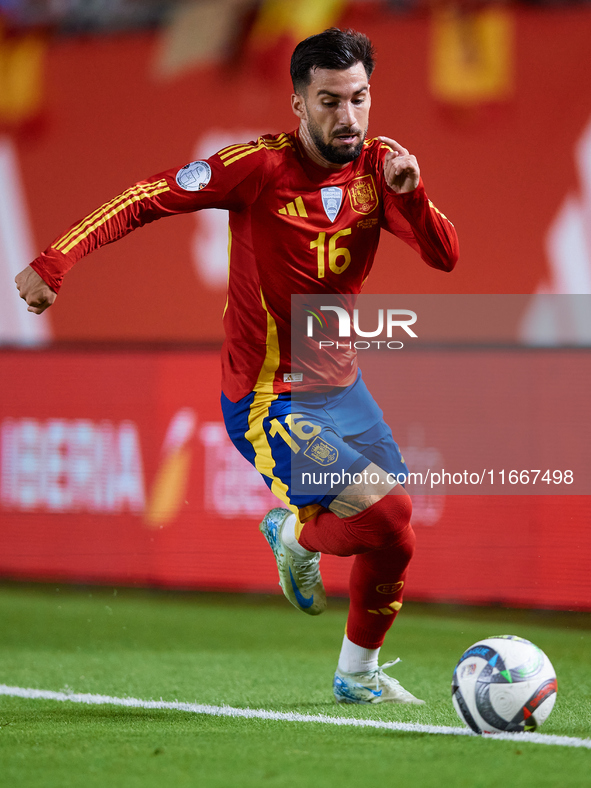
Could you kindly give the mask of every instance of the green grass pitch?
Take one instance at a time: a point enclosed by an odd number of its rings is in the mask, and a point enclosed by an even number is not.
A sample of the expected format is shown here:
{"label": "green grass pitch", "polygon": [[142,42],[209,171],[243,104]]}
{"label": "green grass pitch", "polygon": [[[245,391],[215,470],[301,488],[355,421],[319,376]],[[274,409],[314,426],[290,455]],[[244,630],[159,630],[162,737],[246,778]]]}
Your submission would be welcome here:
{"label": "green grass pitch", "polygon": [[[449,691],[453,667],[465,648],[488,635],[510,633],[528,638],[545,650],[557,670],[559,688],[556,708],[540,732],[588,738],[591,734],[590,616],[444,607],[406,604],[382,651],[383,661],[400,655],[403,661],[392,672],[409,690],[428,701],[424,707],[374,706],[337,706],[332,702],[331,683],[347,611],[339,599],[321,616],[313,619],[298,613],[282,598],[215,595],[152,593],[146,591],[5,585],[0,588],[0,683],[13,686],[192,702],[281,711],[458,726]],[[7,788],[53,788],[115,786],[157,788],[196,786],[203,788],[315,787],[479,788],[486,786],[562,787],[591,786],[591,750],[537,744],[493,741],[480,738],[339,727],[318,724],[223,718],[166,710],[129,709],[113,706],[85,706],[67,702],[0,697],[0,783]]]}

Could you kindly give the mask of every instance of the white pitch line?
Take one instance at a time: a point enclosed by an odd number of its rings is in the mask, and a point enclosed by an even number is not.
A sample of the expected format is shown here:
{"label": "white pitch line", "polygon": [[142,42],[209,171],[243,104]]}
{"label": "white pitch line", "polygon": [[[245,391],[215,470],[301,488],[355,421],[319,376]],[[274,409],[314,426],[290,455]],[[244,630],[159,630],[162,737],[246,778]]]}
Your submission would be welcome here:
{"label": "white pitch line", "polygon": [[0,695],[30,699],[62,701],[92,705],[111,705],[132,708],[174,710],[211,716],[293,722],[316,723],[329,725],[374,728],[404,732],[467,736],[499,741],[510,741],[525,744],[529,743],[591,749],[591,739],[582,739],[573,737],[532,733],[512,733],[484,734],[479,737],[467,728],[444,726],[439,726],[320,715],[312,715],[255,709],[180,702],[143,700],[135,698],[122,698],[96,694],[52,691],[17,687],[0,684]]}

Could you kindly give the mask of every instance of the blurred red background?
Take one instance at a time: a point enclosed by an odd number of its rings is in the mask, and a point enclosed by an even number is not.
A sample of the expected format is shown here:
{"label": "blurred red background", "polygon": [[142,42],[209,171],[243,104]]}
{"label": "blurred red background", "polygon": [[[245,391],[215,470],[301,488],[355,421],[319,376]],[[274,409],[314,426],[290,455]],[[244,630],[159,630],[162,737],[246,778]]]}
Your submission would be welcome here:
{"label": "blurred red background", "polygon": [[[31,341],[89,343],[69,352],[4,350],[0,354],[1,481],[0,524],[0,575],[6,577],[276,592],[275,568],[255,526],[263,513],[276,503],[258,476],[230,445],[220,424],[218,355],[203,348],[220,345],[226,274],[225,218],[209,211],[151,225],[79,263],[68,276],[56,303],[42,320],[25,312],[10,284],[14,273],[74,222],[142,178],[261,134],[294,129],[288,72],[291,41],[264,56],[249,54],[165,73],[161,67],[163,40],[161,31],[109,36],[48,39],[44,57],[42,106],[33,125],[6,129],[0,141],[0,270],[5,274],[0,297],[0,341]],[[366,31],[378,48],[369,134],[393,136],[418,156],[429,197],[457,225],[462,257],[452,276],[429,269],[408,248],[384,234],[367,293],[591,293],[591,95],[587,85],[591,66],[591,9],[581,6],[556,8],[506,7],[502,43],[493,51],[490,71],[506,66],[505,77],[487,89],[485,66],[482,88],[465,101],[446,93],[434,72],[441,27],[427,12],[404,16],[385,13],[377,4],[350,4],[339,24]],[[588,496],[534,497],[442,496],[415,506],[419,545],[408,589],[413,598],[590,609],[591,510]],[[330,592],[345,593],[348,562],[324,557],[324,572]],[[168,352],[129,350],[130,343],[174,343]],[[98,351],[96,343],[120,344],[120,350]]]}
{"label": "blurred red background", "polygon": [[[357,11],[354,5],[340,22],[363,29],[377,45],[378,59],[372,82],[373,102],[369,135],[392,135],[417,155],[430,198],[455,224],[461,240],[461,262],[451,277],[426,267],[413,252],[385,233],[366,292],[387,293],[534,293],[543,284],[552,289],[553,273],[546,249],[548,232],[565,199],[581,190],[575,149],[591,118],[591,96],[584,76],[591,71],[591,10],[584,7],[561,9],[516,8],[510,11],[512,82],[501,97],[460,106],[443,101],[432,86],[429,71],[435,24],[426,16],[388,16],[363,4]],[[49,46],[46,65],[46,95],[43,132],[16,140],[36,250],[47,247],[67,226],[140,179],[258,135],[293,129],[297,125],[289,105],[288,48],[266,69],[256,60],[189,68],[175,76],[157,76],[159,36],[147,33],[114,37],[56,41]],[[223,220],[206,212],[151,225],[75,266],[49,316],[54,339],[220,341],[225,289],[226,232]]]}
{"label": "blurred red background", "polygon": [[[0,575],[11,578],[278,593],[276,567],[256,526],[268,509],[281,504],[231,444],[223,427],[218,399],[219,358],[216,352],[175,351],[146,353],[124,351],[98,353],[46,352],[6,353],[1,357],[6,376],[0,386],[0,424],[2,445]],[[450,495],[448,490],[413,498],[413,522],[419,542],[408,583],[408,598],[548,608],[591,609],[591,585],[589,581],[591,497],[583,495]],[[450,385],[433,389],[424,384],[434,361],[419,354],[406,362],[417,370],[417,385],[391,392],[392,402],[379,401],[394,429],[411,470],[425,471],[426,467],[452,469],[450,436],[469,443],[469,423],[463,425]],[[537,438],[555,404],[557,391],[531,390],[519,419],[534,453],[542,446]],[[322,556],[323,576],[329,594],[346,594],[350,559]],[[513,351],[489,351],[489,360],[498,367],[509,363],[540,371],[540,357],[518,358]],[[507,394],[503,378],[489,385],[488,398],[499,403]],[[571,408],[585,409],[586,386],[571,394]],[[435,360],[438,365],[458,364],[453,351],[439,351]],[[482,393],[479,383],[463,386],[467,402]],[[371,387],[379,386],[375,372],[367,376]],[[446,432],[444,413],[452,413]]]}

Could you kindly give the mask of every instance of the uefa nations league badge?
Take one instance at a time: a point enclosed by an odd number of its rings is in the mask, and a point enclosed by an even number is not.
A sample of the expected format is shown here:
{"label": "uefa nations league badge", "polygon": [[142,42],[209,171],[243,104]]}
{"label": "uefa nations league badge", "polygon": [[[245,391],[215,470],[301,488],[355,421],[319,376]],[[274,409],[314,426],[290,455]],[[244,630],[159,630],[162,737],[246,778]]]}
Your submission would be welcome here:
{"label": "uefa nations league badge", "polygon": [[341,207],[343,193],[341,188],[337,187],[325,187],[321,189],[322,202],[326,214],[331,222],[333,223]]}
{"label": "uefa nations league badge", "polygon": [[211,176],[211,169],[208,163],[204,161],[195,161],[186,165],[177,172],[176,179],[177,184],[186,191],[198,191],[204,188],[209,183]]}

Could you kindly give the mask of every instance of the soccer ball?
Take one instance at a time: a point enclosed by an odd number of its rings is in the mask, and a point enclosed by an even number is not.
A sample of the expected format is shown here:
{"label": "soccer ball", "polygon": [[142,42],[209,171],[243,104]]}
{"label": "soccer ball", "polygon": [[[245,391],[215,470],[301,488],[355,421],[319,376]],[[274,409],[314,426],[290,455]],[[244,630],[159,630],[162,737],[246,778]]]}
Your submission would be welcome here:
{"label": "soccer ball", "polygon": [[555,703],[557,688],[556,675],[552,665],[544,652],[528,640],[512,635],[501,635],[479,641],[464,652],[455,668],[452,681],[452,700],[458,716],[476,733],[490,733],[535,731],[548,717]]}

